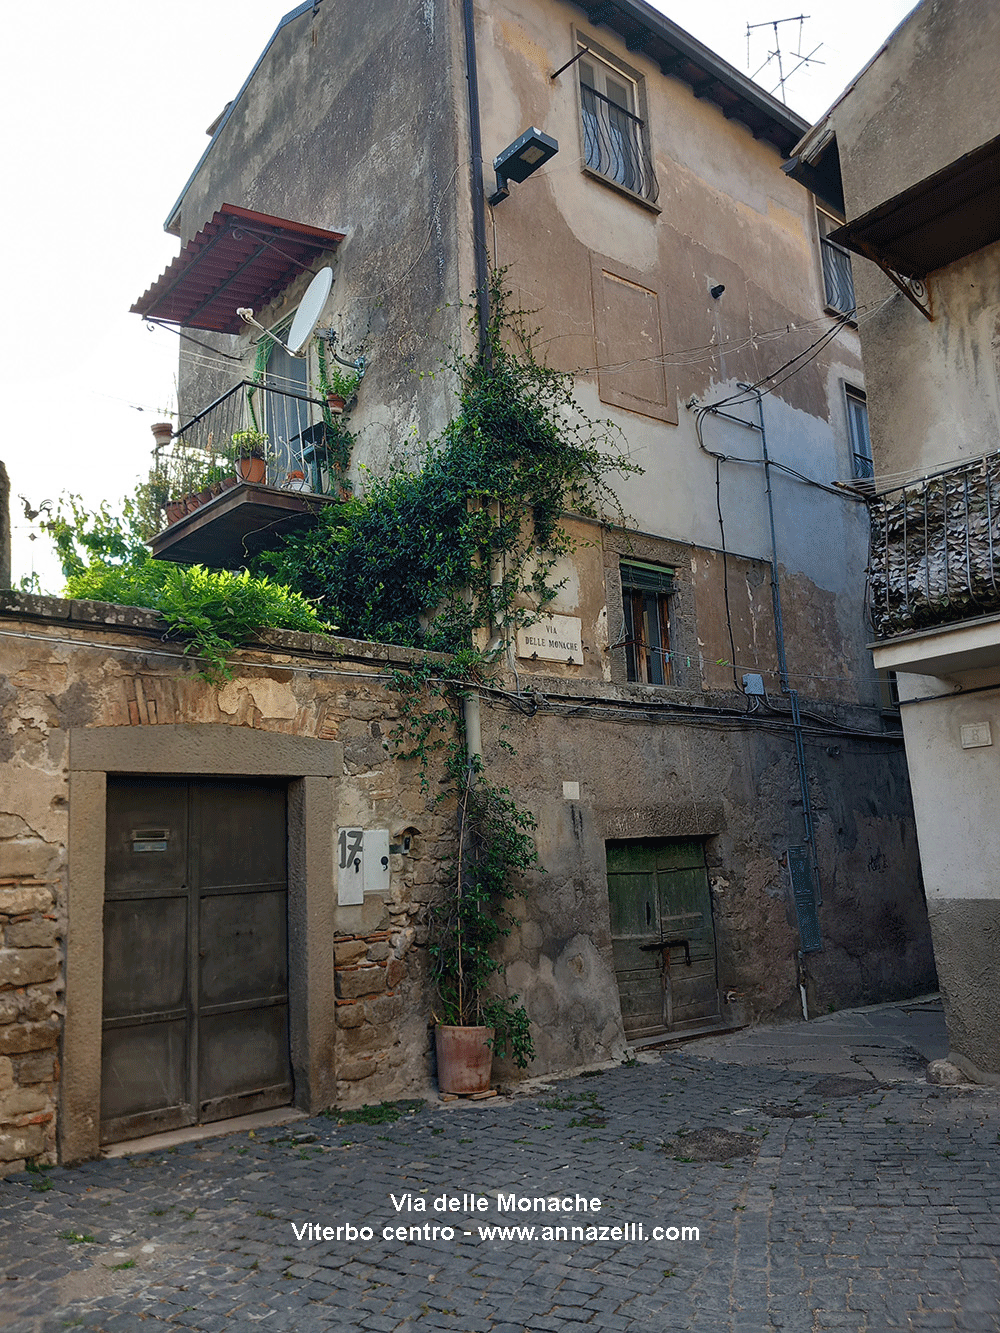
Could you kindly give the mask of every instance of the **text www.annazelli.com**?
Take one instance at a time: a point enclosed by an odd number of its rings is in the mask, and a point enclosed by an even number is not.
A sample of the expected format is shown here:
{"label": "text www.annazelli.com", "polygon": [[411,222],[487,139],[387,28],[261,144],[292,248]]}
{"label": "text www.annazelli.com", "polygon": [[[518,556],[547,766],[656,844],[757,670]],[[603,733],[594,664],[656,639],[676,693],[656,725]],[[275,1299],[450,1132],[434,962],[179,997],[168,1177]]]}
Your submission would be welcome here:
{"label": "text www.annazelli.com", "polygon": [[653,1227],[651,1232],[646,1232],[642,1223],[631,1223],[620,1226],[490,1226],[478,1225],[477,1230],[480,1240],[525,1242],[540,1241],[544,1242],[643,1241],[650,1239],[657,1241],[683,1241],[698,1242],[700,1238],[699,1227]]}

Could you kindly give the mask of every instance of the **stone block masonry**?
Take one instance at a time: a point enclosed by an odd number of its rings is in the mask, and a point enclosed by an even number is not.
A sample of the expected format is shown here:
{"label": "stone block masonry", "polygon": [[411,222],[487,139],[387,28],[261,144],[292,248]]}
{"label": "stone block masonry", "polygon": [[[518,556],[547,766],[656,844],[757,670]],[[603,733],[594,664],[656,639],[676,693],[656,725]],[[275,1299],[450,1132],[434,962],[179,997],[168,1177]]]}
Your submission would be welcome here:
{"label": "stone block masonry", "polygon": [[[101,975],[106,775],[273,780],[288,784],[290,1043],[296,1093],[312,1111],[426,1095],[434,1084],[430,1026],[434,1004],[427,948],[431,914],[454,874],[456,814],[436,755],[425,775],[418,759],[400,759],[394,740],[403,712],[393,673],[427,657],[411,649],[284,631],[270,631],[235,656],[222,689],[205,681],[151,612],[0,592],[0,1172],[30,1159],[80,1161],[99,1152],[102,1012]],[[712,731],[660,713],[636,727],[634,686],[591,680],[587,691],[602,707],[593,715],[581,708],[574,681],[547,677],[539,708],[513,710],[507,690],[483,691],[483,753],[490,777],[537,819],[535,840],[543,873],[528,873],[511,908],[515,921],[502,946],[506,989],[519,997],[531,1019],[536,1074],[603,1062],[625,1048],[609,910],[607,841],[678,838],[703,840],[712,889],[721,988],[744,993],[750,1017],[800,1017],[794,914],[778,853],[801,836],[801,819],[786,799],[794,779],[790,735],[748,732],[742,718]],[[856,746],[832,758],[822,736],[807,741],[817,781],[818,838],[830,891],[823,909],[825,953],[810,956],[810,1009],[930,989],[923,964],[930,954],[912,839],[905,841],[906,791],[901,757]],[[341,828],[389,832],[388,882],[356,904],[338,904],[338,832]],[[889,808],[873,816],[868,792],[890,792]],[[499,1061],[496,1077],[519,1076]]]}
{"label": "stone block masonry", "polygon": [[[100,1058],[100,963],[78,977],[68,1029],[64,1001],[71,879],[80,869],[69,828],[78,771],[73,749],[84,737],[128,732],[113,767],[124,774],[155,733],[198,725],[223,754],[226,735],[260,738],[260,762],[252,773],[285,775],[288,767],[267,768],[290,736],[343,756],[321,775],[331,783],[333,839],[339,826],[389,830],[392,848],[389,891],[369,895],[362,908],[336,907],[336,882],[320,885],[311,871],[308,891],[323,910],[333,897],[333,963],[322,999],[333,1037],[309,1057],[336,1071],[325,1095],[345,1106],[426,1092],[432,1083],[424,954],[428,913],[451,855],[454,818],[421,787],[418,762],[398,760],[390,737],[400,718],[390,671],[423,656],[410,651],[285,632],[268,633],[234,662],[232,677],[220,689],[197,676],[197,667],[164,638],[159,617],[149,612],[6,593],[0,593],[0,1002],[0,1174],[54,1161],[67,1124],[79,1125],[73,1068],[87,1078]],[[81,1063],[61,1058],[83,997],[91,1045]],[[91,1127],[100,1122],[99,1069],[82,1120]],[[86,848],[98,857],[97,885],[103,883],[103,849]],[[87,827],[99,831],[103,820],[96,812]],[[134,772],[155,772],[139,759]]]}
{"label": "stone block masonry", "polygon": [[[55,910],[54,883],[13,875],[0,878],[0,1176],[24,1169],[26,1161],[54,1162],[58,1065],[55,1053],[59,1035],[62,963],[58,944],[63,930]],[[19,828],[14,838],[0,838],[0,869],[50,862],[54,850],[40,839],[31,839]],[[5,817],[8,831],[14,821]]]}

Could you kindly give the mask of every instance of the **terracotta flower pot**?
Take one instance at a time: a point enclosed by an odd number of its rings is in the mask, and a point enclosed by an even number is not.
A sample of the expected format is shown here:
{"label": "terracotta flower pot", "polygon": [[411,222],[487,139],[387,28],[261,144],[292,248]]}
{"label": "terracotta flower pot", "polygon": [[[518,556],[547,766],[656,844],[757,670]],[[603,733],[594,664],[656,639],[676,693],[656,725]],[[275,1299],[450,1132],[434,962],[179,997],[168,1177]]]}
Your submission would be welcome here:
{"label": "terracotta flower pot", "polygon": [[435,1030],[439,1091],[460,1095],[468,1095],[489,1091],[492,1066],[493,1052],[491,1043],[495,1035],[494,1029],[486,1027],[454,1027],[438,1025]]}
{"label": "terracotta flower pot", "polygon": [[166,517],[168,525],[172,524],[182,517],[187,512],[185,503],[181,500],[176,499],[168,502],[165,506]]}
{"label": "terracotta flower pot", "polygon": [[266,477],[266,464],[264,459],[252,457],[242,457],[237,460],[237,468],[240,478],[244,481],[251,484],[259,484],[264,482]]}
{"label": "terracotta flower pot", "polygon": [[327,404],[330,412],[336,415],[340,415],[344,412],[346,405],[346,401],[341,395],[333,393],[327,393]]}

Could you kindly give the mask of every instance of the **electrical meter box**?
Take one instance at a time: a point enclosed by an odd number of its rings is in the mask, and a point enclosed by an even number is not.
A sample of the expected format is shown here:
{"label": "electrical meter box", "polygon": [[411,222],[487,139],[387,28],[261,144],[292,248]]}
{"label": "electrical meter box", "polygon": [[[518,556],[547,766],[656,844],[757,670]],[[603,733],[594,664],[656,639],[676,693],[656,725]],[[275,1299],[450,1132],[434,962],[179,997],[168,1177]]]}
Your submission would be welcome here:
{"label": "electrical meter box", "polygon": [[340,828],[338,832],[337,846],[338,888],[338,906],[362,905],[365,894],[386,893],[389,888],[389,833],[387,829]]}

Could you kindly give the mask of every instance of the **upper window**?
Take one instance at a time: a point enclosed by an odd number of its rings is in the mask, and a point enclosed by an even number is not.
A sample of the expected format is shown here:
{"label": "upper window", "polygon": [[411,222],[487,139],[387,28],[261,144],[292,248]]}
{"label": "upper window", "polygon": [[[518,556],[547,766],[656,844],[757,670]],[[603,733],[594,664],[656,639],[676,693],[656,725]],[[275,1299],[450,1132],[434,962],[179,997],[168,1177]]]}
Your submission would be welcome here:
{"label": "upper window", "polygon": [[849,252],[829,239],[829,234],[843,224],[840,220],[818,208],[817,213],[819,231],[825,302],[828,308],[841,314],[854,316],[856,305],[851,259]]}
{"label": "upper window", "polygon": [[638,114],[638,85],[633,79],[597,58],[590,51],[579,61],[584,158],[587,167],[628,190],[654,203],[659,194],[648,147],[645,124]]}
{"label": "upper window", "polygon": [[848,426],[852,452],[852,475],[856,478],[873,478],[874,470],[869,430],[868,410],[864,391],[850,386],[845,386]]}
{"label": "upper window", "polygon": [[673,569],[642,563],[622,562],[620,567],[624,616],[624,642],[628,680],[668,686],[671,678],[670,663],[670,599],[674,586]]}
{"label": "upper window", "polygon": [[[293,356],[271,338],[263,335],[259,342],[255,373],[262,376],[261,389],[248,389],[247,396],[253,426],[268,437],[268,484],[327,493],[330,483],[323,408],[309,382],[310,356]],[[282,345],[287,340],[291,319],[287,318],[272,329]]]}

